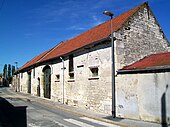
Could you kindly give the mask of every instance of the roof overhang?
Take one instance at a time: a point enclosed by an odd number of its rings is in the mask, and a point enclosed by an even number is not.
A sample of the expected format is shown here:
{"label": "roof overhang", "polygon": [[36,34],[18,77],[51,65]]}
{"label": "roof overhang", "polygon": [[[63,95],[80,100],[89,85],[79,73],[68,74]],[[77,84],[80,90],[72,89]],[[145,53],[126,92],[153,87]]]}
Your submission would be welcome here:
{"label": "roof overhang", "polygon": [[[87,49],[90,48],[95,45],[99,43],[106,42],[106,41],[110,41],[111,39],[111,37],[109,36],[100,40],[98,40],[96,41],[81,47],[71,51],[65,54],[59,55],[61,56],[54,57],[50,59],[38,62],[41,63],[45,63],[49,61],[55,60],[59,58],[65,56],[63,57],[68,56],[69,56],[69,55],[80,51],[81,50]],[[38,64],[38,63],[37,62],[37,64]]]}
{"label": "roof overhang", "polygon": [[123,70],[119,70],[118,69],[117,74],[135,74],[150,73],[157,73],[170,72],[170,66],[156,66],[158,67],[153,67],[141,69],[133,69]]}
{"label": "roof overhang", "polygon": [[69,52],[65,54],[52,58],[44,61],[39,61],[33,64],[32,65],[22,69],[18,69],[16,72],[16,74],[20,73],[21,72],[25,72],[30,70],[31,69],[32,69],[37,66],[46,64],[51,62],[52,61],[53,61],[60,58],[61,56],[65,56],[63,57],[70,55],[68,54],[72,54],[80,51],[80,50],[88,48],[93,46],[99,43],[106,42],[106,41],[110,41],[111,39],[111,37],[109,36],[100,40],[96,41],[84,46],[77,49]]}

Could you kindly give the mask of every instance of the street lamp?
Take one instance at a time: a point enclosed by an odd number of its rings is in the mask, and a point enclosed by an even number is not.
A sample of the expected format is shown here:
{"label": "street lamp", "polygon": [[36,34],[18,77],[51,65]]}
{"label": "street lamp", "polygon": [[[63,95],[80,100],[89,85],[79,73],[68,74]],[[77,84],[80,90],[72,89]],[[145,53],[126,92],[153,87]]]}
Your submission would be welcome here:
{"label": "street lamp", "polygon": [[[16,72],[16,76],[15,87],[16,87],[15,89],[16,93],[18,89],[17,89],[19,86],[18,75]],[[16,64],[16,68],[15,71],[17,72],[18,66],[18,62],[13,62]]]}
{"label": "street lamp", "polygon": [[18,62],[15,62],[16,66],[16,71],[18,68]]}
{"label": "street lamp", "polygon": [[113,35],[113,30],[112,23],[113,13],[108,11],[104,11],[103,14],[110,17],[111,19],[110,18],[110,23],[111,37],[111,50],[112,64],[112,68],[111,66],[112,72],[112,117],[115,118],[116,116],[115,101],[115,65],[114,50],[114,41],[115,39]]}
{"label": "street lamp", "polygon": [[105,16],[110,16],[112,20],[113,14],[113,13],[108,11],[104,11],[103,14],[107,15]]}
{"label": "street lamp", "polygon": [[62,102],[64,105],[64,69],[65,69],[64,65],[64,61],[63,57],[60,57],[61,60],[63,64],[63,69],[62,67],[63,71],[62,75],[63,73],[62,78],[63,82],[62,83],[62,99],[63,97]]}

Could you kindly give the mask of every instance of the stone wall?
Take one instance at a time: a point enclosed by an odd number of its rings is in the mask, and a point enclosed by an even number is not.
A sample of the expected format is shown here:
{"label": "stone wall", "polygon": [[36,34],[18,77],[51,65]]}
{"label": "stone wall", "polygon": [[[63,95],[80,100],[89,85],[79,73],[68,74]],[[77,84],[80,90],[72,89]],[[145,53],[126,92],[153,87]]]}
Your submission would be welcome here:
{"label": "stone wall", "polygon": [[[69,105],[74,105],[79,106],[84,108],[107,113],[111,114],[111,98],[112,100],[111,93],[111,76],[110,51],[110,43],[103,43],[105,44],[98,45],[92,48],[90,48],[84,49],[76,53],[74,53],[74,59],[73,57],[74,65],[74,79],[70,79],[69,74],[69,61],[68,57],[65,57],[64,66],[65,64],[64,77],[64,103],[68,104]],[[62,64],[61,62],[56,64],[52,65],[55,71],[53,71],[53,77],[57,76],[55,75],[60,75],[60,81],[54,82],[54,79],[52,82],[52,88],[53,86],[52,93],[53,99],[57,101],[61,101],[62,99],[62,84]],[[98,69],[98,76],[94,77],[93,78],[90,69],[92,67],[97,67]]]}
{"label": "stone wall", "polygon": [[170,125],[170,101],[169,103],[170,97],[170,72],[165,72],[167,73],[161,73],[141,74],[130,74],[118,75],[116,85],[117,92],[116,93],[116,102],[117,116],[124,118],[136,119],[140,120],[156,122],[161,123],[162,121],[165,122],[165,117],[168,124],[169,123]]}
{"label": "stone wall", "polygon": [[143,7],[129,19],[119,31],[115,33],[116,39],[117,37],[116,44],[116,55],[118,55],[116,59],[117,70],[123,67],[141,59],[148,55],[157,53],[162,52],[168,51],[168,42],[157,21],[154,16],[150,10],[148,10],[148,7]]}
{"label": "stone wall", "polygon": [[[74,63],[74,79],[70,79],[69,74],[69,59],[68,57],[64,57],[64,68],[65,66],[64,73],[64,103],[70,105],[75,105],[84,108],[96,111],[103,112],[110,114],[111,114],[111,102],[112,98],[111,89],[111,58],[110,60],[111,50],[110,43],[106,42],[90,47],[85,48],[76,53],[72,54],[74,55],[73,59]],[[60,59],[56,60],[53,64],[46,64],[50,66],[51,70],[51,99],[54,101],[59,102],[63,102],[63,64]],[[41,97],[44,97],[44,88],[43,90],[44,85],[43,80],[44,76],[43,71],[42,71],[45,66],[44,64],[43,66],[39,66],[34,69],[31,70],[31,94],[37,96],[38,77],[39,79],[40,77],[40,91]],[[21,92],[27,93],[28,89],[28,72],[23,72],[21,78],[21,73],[20,76],[21,80],[20,81],[22,89]],[[98,69],[98,76],[94,77],[92,75],[90,68],[94,68],[92,67],[97,67]],[[34,70],[35,72],[35,77],[34,74]],[[57,76],[59,76],[59,80],[58,78]]]}

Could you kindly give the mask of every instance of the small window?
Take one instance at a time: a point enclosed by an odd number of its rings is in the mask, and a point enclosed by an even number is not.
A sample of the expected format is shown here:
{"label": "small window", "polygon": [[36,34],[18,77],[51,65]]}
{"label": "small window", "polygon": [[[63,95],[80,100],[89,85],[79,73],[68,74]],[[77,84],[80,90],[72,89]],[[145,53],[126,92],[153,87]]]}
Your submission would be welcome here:
{"label": "small window", "polygon": [[73,54],[71,55],[69,55],[69,77],[70,79],[74,79],[74,67]]}
{"label": "small window", "polygon": [[74,72],[69,72],[69,77],[70,79],[74,79]]}
{"label": "small window", "polygon": [[56,79],[59,80],[60,79],[60,75],[56,75]]}
{"label": "small window", "polygon": [[33,70],[33,78],[35,78],[35,67]]}
{"label": "small window", "polygon": [[58,73],[56,76],[56,81],[60,81],[60,75]]}
{"label": "small window", "polygon": [[91,77],[98,77],[98,67],[94,67],[96,68],[90,68],[91,73]]}
{"label": "small window", "polygon": [[21,78],[23,78],[23,73],[21,73]]}
{"label": "small window", "polygon": [[74,67],[73,54],[69,56],[69,72],[73,72],[74,71]]}

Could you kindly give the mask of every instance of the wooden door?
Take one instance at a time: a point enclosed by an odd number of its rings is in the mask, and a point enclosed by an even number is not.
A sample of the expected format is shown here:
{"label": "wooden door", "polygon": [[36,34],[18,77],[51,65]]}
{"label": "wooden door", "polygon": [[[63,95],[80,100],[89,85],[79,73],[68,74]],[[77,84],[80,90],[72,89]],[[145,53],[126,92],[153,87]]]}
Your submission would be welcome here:
{"label": "wooden door", "polygon": [[51,96],[51,70],[49,66],[47,66],[44,70],[44,96],[45,98],[49,98],[50,100]]}

